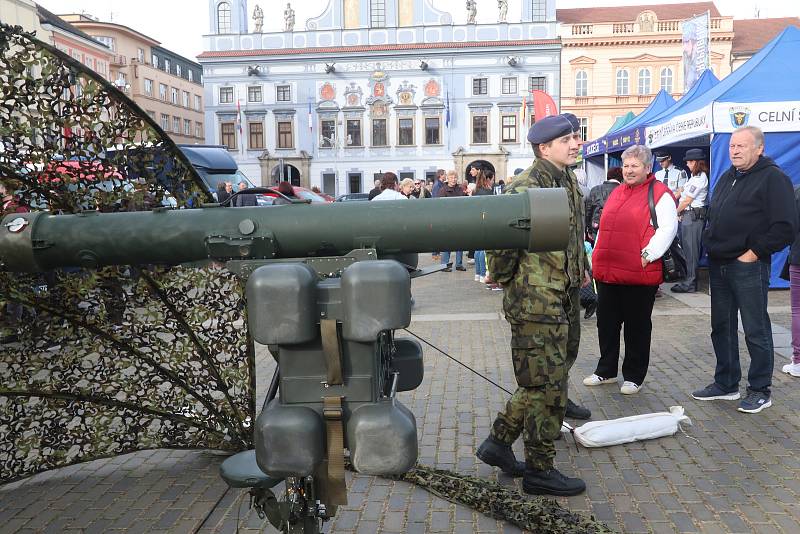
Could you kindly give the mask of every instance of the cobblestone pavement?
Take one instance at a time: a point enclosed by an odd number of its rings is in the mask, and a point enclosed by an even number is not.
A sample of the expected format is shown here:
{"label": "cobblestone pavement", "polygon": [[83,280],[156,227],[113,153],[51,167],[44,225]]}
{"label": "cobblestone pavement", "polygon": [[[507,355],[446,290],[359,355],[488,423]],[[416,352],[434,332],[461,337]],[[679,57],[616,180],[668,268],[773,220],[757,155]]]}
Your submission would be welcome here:
{"label": "cobblestone pavement", "polygon": [[[673,297],[667,290],[655,305],[651,366],[641,393],[623,397],[616,387],[586,388],[580,380],[592,371],[599,356],[594,319],[585,320],[580,355],[570,378],[570,397],[591,409],[595,420],[666,410],[671,405],[682,405],[694,424],[672,437],[601,449],[577,449],[571,439],[558,441],[557,468],[585,479],[589,490],[582,496],[558,499],[567,508],[589,514],[623,532],[800,533],[800,382],[779,372],[787,357],[776,350],[772,407],[756,415],[737,413],[735,402],[704,402],[692,400],[689,392],[712,381],[714,359],[709,334],[708,295],[699,294]],[[158,450],[142,452],[51,471],[0,488],[0,532],[235,532],[238,523],[242,532],[275,532],[247,508],[239,490],[228,490],[216,474],[223,457],[209,452]],[[414,411],[419,429],[420,463],[498,480],[502,484],[519,487],[520,483],[477,461],[472,452],[487,434],[492,419],[508,395],[427,347],[424,382],[416,391],[401,394],[399,399]],[[472,272],[439,273],[414,281],[415,309],[410,329],[509,389],[515,388],[509,353],[509,329],[501,315],[501,293],[489,291],[472,279]],[[432,496],[410,484],[348,473],[349,502],[325,528],[326,532],[519,532],[516,528]],[[769,297],[778,339],[789,328],[788,292],[774,291]],[[271,356],[261,350],[258,357],[259,389],[262,393],[271,375]],[[519,457],[523,456],[520,442],[513,446]],[[743,353],[743,368],[749,363]]]}

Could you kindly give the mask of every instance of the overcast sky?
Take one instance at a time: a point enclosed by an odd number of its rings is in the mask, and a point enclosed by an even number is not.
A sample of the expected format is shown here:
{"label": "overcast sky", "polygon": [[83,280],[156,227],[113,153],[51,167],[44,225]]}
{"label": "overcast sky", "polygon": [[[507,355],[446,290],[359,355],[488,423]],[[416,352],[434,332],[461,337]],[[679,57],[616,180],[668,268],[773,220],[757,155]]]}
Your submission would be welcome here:
{"label": "overcast sky", "polygon": [[[37,0],[43,7],[57,14],[86,12],[104,21],[111,21],[128,26],[161,42],[163,46],[193,60],[203,49],[201,35],[209,33],[208,0]],[[716,0],[717,7],[723,15],[731,15],[737,18],[754,18],[758,9],[761,18],[791,16],[800,16],[800,3],[796,0]],[[285,0],[248,0],[250,14],[257,3],[264,11],[264,31],[278,31],[282,29]],[[296,13],[296,29],[304,29],[306,19],[320,15],[328,4],[328,0],[296,0],[292,3]],[[434,0],[437,8],[451,13],[456,24],[466,22],[465,0]],[[478,13],[477,18],[478,23],[495,22],[497,17],[497,0],[477,0]],[[598,6],[659,4],[651,0],[595,0],[590,4]],[[522,0],[509,0],[508,21],[513,22],[520,19]],[[587,0],[558,0],[558,8],[587,7]],[[668,3],[686,3],[687,0],[672,0]],[[252,18],[247,17],[252,30]]]}

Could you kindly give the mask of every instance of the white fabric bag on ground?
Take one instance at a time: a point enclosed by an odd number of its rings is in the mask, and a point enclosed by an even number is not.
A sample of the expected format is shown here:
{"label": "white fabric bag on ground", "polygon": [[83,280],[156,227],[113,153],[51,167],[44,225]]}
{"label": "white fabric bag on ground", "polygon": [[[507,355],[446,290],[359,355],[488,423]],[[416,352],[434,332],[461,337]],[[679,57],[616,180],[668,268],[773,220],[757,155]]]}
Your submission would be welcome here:
{"label": "white fabric bag on ground", "polygon": [[572,431],[576,440],[586,447],[600,447],[620,444],[672,435],[678,431],[681,423],[692,424],[690,418],[684,414],[684,409],[680,406],[671,406],[668,412],[662,412],[639,415],[610,420],[588,422],[574,429],[565,423],[561,430]]}

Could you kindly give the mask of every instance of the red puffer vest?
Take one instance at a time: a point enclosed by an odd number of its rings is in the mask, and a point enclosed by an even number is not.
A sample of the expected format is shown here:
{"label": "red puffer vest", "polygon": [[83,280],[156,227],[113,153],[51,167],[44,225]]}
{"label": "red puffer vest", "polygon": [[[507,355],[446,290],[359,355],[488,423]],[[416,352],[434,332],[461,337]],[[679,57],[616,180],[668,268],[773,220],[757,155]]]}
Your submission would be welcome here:
{"label": "red puffer vest", "polygon": [[655,231],[650,222],[650,215],[648,203],[648,185],[655,180],[654,191],[654,201],[657,205],[662,195],[669,192],[667,187],[651,174],[643,183],[632,186],[623,183],[612,191],[604,207],[600,221],[600,234],[597,245],[592,254],[593,277],[599,281],[611,284],[658,286],[663,280],[661,259],[652,262],[642,269],[641,260],[641,251],[649,242]]}

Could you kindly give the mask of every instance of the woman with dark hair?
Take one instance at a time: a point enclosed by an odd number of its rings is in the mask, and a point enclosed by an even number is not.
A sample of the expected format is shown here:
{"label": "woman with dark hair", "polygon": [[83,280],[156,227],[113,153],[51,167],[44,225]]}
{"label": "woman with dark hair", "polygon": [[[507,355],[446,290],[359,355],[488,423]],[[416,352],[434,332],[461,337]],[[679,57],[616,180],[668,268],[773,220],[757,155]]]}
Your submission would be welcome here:
{"label": "woman with dark hair", "polygon": [[[476,176],[476,185],[473,196],[494,195],[494,189],[493,189],[495,174],[491,169],[483,169],[478,172]],[[484,283],[486,282],[487,268],[485,250],[476,250],[474,255],[475,263],[475,280]]]}
{"label": "woman with dark hair", "polygon": [[702,149],[691,149],[686,152],[684,159],[691,174],[691,178],[687,181],[682,190],[677,212],[680,219],[680,229],[681,243],[687,262],[687,276],[683,282],[672,287],[671,291],[678,293],[689,293],[697,291],[697,267],[700,260],[700,250],[706,212],[706,201],[708,190],[708,167],[705,154]]}
{"label": "woman with dark hair", "polygon": [[373,198],[372,201],[376,200],[380,201],[391,200],[408,199],[405,195],[398,190],[398,178],[396,174],[390,171],[386,171],[381,180],[381,193]]}
{"label": "woman with dark hair", "polygon": [[281,193],[287,197],[292,198],[296,198],[293,187],[289,181],[283,181],[278,184],[277,190]]}

